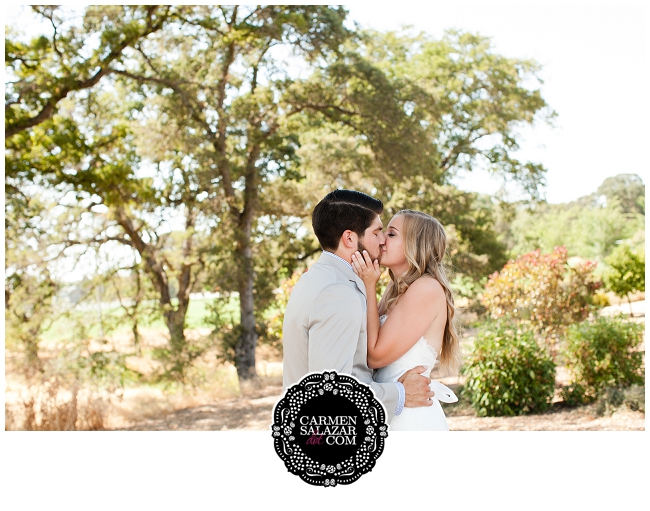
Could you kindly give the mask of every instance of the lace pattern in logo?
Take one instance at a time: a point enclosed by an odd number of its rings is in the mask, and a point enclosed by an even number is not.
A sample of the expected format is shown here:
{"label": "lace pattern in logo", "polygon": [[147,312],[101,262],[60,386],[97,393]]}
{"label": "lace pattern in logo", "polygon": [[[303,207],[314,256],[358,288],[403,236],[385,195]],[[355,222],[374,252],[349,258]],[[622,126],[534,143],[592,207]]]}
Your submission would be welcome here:
{"label": "lace pattern in logo", "polygon": [[333,371],[307,374],[301,381],[287,389],[285,394],[275,406],[273,412],[273,423],[271,427],[276,452],[290,472],[309,484],[330,487],[342,484],[350,484],[372,469],[383,450],[387,434],[386,413],[384,407],[376,398],[370,387],[351,376]]}

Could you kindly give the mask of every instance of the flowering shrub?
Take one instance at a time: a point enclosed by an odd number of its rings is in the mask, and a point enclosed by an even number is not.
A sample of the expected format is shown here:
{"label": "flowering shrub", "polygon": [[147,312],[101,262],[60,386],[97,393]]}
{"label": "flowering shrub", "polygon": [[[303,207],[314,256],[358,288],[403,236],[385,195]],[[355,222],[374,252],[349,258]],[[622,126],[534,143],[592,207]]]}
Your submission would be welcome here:
{"label": "flowering shrub", "polygon": [[500,272],[496,272],[490,276],[482,298],[482,303],[494,319],[503,318],[530,324],[538,331],[553,333],[564,330],[566,325],[586,319],[593,300],[593,293],[602,285],[593,277],[596,263],[588,261],[570,265],[566,247],[556,247],[552,254],[542,254],[539,249],[521,256],[516,260],[509,261]]}
{"label": "flowering shrub", "polygon": [[479,416],[509,416],[543,412],[550,406],[554,394],[555,382],[555,364],[546,350],[537,343],[533,332],[524,330],[512,324],[500,321],[486,324],[478,333],[476,342],[463,370],[466,380],[464,392],[469,394],[471,404]]}

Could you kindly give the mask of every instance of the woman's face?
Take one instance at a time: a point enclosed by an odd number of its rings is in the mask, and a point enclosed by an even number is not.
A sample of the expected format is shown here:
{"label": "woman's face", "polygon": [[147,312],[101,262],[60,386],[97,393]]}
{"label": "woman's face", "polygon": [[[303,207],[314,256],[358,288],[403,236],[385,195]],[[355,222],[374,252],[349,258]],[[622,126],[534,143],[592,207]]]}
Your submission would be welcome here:
{"label": "woman's face", "polygon": [[391,220],[388,225],[385,232],[386,239],[381,259],[381,264],[386,267],[391,269],[397,275],[401,275],[408,270],[408,263],[405,256],[404,249],[404,234],[403,229],[404,219],[403,215],[395,215]]}

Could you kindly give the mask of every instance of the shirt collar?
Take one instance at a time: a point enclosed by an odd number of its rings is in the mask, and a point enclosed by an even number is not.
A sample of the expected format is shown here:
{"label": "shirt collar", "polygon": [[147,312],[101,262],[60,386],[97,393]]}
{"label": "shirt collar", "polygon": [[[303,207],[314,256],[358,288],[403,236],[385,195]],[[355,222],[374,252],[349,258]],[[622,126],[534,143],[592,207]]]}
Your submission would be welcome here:
{"label": "shirt collar", "polygon": [[324,254],[328,255],[337,259],[344,262],[345,263],[352,269],[352,264],[339,256],[331,252],[327,251],[324,250],[323,253]]}

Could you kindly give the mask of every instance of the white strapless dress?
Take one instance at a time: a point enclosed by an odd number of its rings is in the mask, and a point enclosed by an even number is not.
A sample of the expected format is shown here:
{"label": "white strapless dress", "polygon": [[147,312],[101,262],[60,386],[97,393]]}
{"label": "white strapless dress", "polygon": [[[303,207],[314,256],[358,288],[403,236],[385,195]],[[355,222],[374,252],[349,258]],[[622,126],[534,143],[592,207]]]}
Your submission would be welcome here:
{"label": "white strapless dress", "polygon": [[[404,408],[400,415],[394,417],[390,424],[390,430],[395,431],[402,430],[406,431],[425,430],[439,430],[448,431],[448,423],[439,401],[450,403],[459,401],[452,390],[438,381],[432,380],[430,387],[435,393],[432,406],[412,408]],[[375,374],[374,378],[378,383],[394,382],[398,380],[404,372],[419,365],[426,365],[429,371],[433,369],[438,360],[436,350],[428,344],[425,338],[421,337],[412,348],[396,361],[385,367],[378,369]],[[381,315],[380,320],[381,326],[386,321],[387,315]]]}

